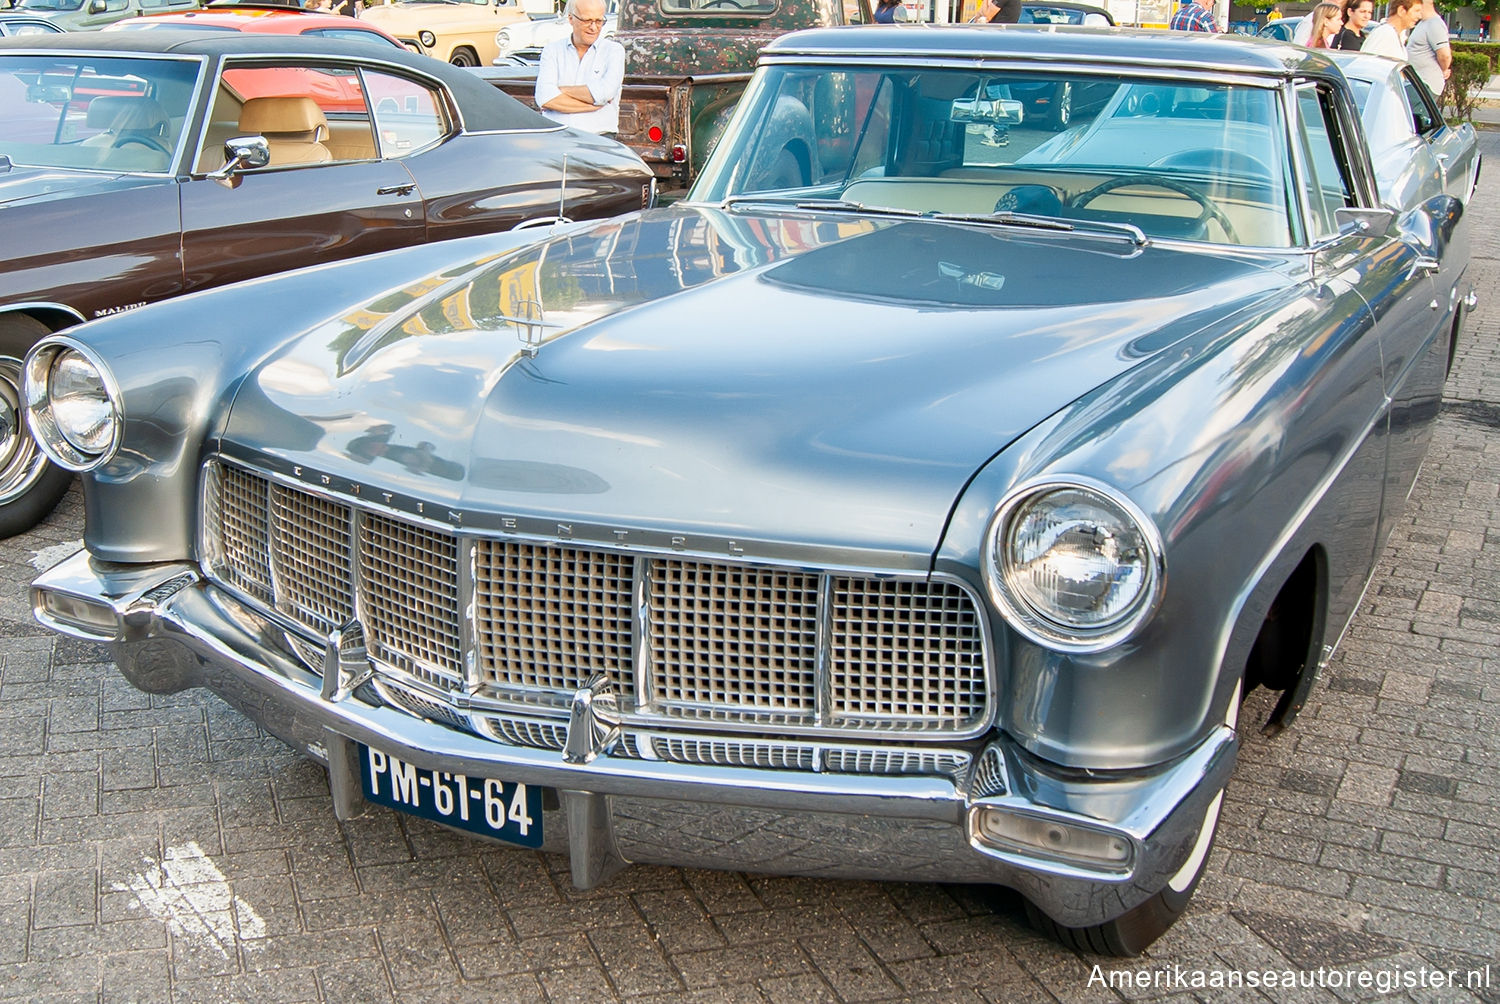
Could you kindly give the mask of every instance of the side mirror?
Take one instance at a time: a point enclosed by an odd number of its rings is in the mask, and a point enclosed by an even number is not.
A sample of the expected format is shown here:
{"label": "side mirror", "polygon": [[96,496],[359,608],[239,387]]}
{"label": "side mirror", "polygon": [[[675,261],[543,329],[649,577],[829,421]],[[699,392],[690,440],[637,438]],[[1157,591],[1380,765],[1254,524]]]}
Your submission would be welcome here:
{"label": "side mirror", "polygon": [[214,180],[223,180],[240,171],[262,168],[270,164],[270,154],[268,141],[262,136],[231,137],[224,144],[225,165],[217,171],[211,173],[207,176]]}
{"label": "side mirror", "polygon": [[1393,224],[1397,215],[1395,210],[1385,207],[1372,208],[1358,207],[1340,207],[1335,210],[1335,220],[1340,230],[1350,226],[1359,233],[1373,235],[1385,233]]}
{"label": "side mirror", "polygon": [[89,13],[94,14],[101,14],[106,12],[107,6],[106,0],[91,0],[88,9]]}

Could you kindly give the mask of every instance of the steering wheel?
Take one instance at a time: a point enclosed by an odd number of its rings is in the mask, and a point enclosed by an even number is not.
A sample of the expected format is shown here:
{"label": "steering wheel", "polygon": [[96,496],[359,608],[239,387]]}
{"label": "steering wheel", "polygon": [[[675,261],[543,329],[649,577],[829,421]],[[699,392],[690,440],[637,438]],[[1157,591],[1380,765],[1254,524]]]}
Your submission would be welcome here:
{"label": "steering wheel", "polygon": [[170,156],[171,151],[158,140],[153,137],[137,134],[121,134],[110,144],[110,149],[118,149],[133,144],[145,146],[166,156]]}
{"label": "steering wheel", "polygon": [[1194,222],[1205,225],[1210,218],[1218,223],[1230,242],[1238,244],[1240,240],[1230,220],[1206,195],[1191,186],[1171,178],[1149,175],[1126,175],[1107,180],[1069,199],[1067,204],[1074,208],[1082,208],[1103,195],[1120,188],[1135,186],[1150,186],[1180,194],[1196,203],[1202,211]]}
{"label": "steering wheel", "polygon": [[705,8],[724,7],[730,7],[741,10],[747,9],[747,5],[736,0],[709,0],[701,5]]}

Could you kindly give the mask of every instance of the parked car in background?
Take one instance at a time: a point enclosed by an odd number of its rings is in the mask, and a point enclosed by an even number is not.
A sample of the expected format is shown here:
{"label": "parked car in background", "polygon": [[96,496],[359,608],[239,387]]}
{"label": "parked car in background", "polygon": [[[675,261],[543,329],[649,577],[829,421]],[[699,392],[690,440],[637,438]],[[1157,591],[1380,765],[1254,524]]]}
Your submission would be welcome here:
{"label": "parked car in background", "polygon": [[195,9],[199,0],[18,0],[13,9],[39,15],[66,31],[79,31],[97,29],[118,21],[146,14]]}
{"label": "parked car in background", "polygon": [[0,201],[6,237],[0,245],[0,534],[15,534],[48,514],[71,475],[44,460],[18,420],[20,359],[41,336],[85,320],[240,279],[422,243],[570,218],[607,217],[650,201],[653,178],[637,156],[613,141],[561,128],[468,74],[396,47],[335,39],[153,31],[0,40]]}
{"label": "parked car in background", "polygon": [[[563,13],[535,16],[501,29],[495,35],[496,56],[491,62],[495,65],[534,64],[539,63],[541,48],[553,40],[570,37],[571,25]],[[606,7],[605,20],[600,37],[612,37],[618,29],[618,0],[610,0]]]}
{"label": "parked car in background", "polygon": [[1447,122],[1438,103],[1410,64],[1356,52],[1335,51],[1331,53],[1349,79],[1355,93],[1381,197],[1386,204],[1399,207],[1415,205],[1432,196],[1446,192],[1467,202],[1471,198],[1482,165],[1473,124]]}
{"label": "parked car in background", "polygon": [[352,41],[372,42],[378,45],[409,49],[421,53],[421,47],[415,42],[405,45],[375,25],[334,13],[309,11],[280,4],[257,4],[234,1],[208,4],[204,9],[177,13],[151,15],[118,22],[108,26],[107,30],[191,30],[224,32],[231,31],[274,34],[303,35]]}
{"label": "parked car in background", "polygon": [[1070,2],[1070,0],[1055,0],[1049,3],[1026,3],[1022,5],[1019,24],[1078,25],[1088,27],[1110,27],[1116,22],[1107,9],[1091,4]]}
{"label": "parked car in background", "polygon": [[[1278,695],[1266,729],[1289,726],[1349,623],[1428,446],[1452,344],[1472,303],[1465,197],[1433,188],[1385,205],[1347,78],[1326,56],[1300,47],[1163,32],[936,29],[800,32],[771,42],[728,130],[684,203],[544,235],[498,234],[288,274],[100,320],[42,340],[25,362],[28,418],[53,460],[84,473],[87,549],[37,579],[32,602],[43,625],[108,645],[126,678],[152,693],[204,685],[328,769],[334,812],[342,820],[383,806],[496,839],[570,855],[574,883],[590,887],[632,862],[840,877],[997,884],[1020,890],[1038,927],[1090,953],[1138,953],[1180,915],[1205,872],[1237,751],[1241,696],[1260,686]],[[1106,80],[1113,95],[1058,134],[1018,119],[1008,87]],[[794,105],[816,126],[806,174],[787,184],[778,118]]]}
{"label": "parked car in background", "polygon": [[491,64],[496,57],[495,36],[498,29],[527,20],[527,14],[519,0],[396,0],[396,2],[367,7],[360,19],[375,25],[405,43],[415,42],[429,55],[459,66],[474,67]]}
{"label": "parked car in background", "polygon": [[65,30],[46,19],[29,14],[6,11],[0,11],[0,37],[11,37],[32,34],[60,33]]}
{"label": "parked car in background", "polygon": [[1259,37],[1282,42],[1292,42],[1298,25],[1304,19],[1299,18],[1285,18],[1269,21],[1260,27],[1255,34]]}
{"label": "parked car in background", "polygon": [[[640,154],[654,170],[667,199],[683,194],[709,156],[740,99],[763,45],[795,29],[871,23],[870,3],[866,0],[618,0],[617,38],[626,52],[626,73],[621,95],[618,138]],[[507,60],[507,65],[481,68],[481,74],[517,99],[534,104],[536,67]],[[792,109],[776,126],[786,134],[784,170],[791,173],[805,168],[796,151],[807,149],[812,125]]]}

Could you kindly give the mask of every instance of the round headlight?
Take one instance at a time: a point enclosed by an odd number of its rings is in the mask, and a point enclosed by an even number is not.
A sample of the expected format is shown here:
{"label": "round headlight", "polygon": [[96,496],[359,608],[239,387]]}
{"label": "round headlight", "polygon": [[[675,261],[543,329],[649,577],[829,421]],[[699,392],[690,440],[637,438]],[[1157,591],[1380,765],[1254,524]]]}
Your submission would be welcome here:
{"label": "round headlight", "polygon": [[1118,643],[1135,631],[1154,612],[1164,575],[1162,548],[1154,524],[1131,503],[1102,485],[1072,481],[1050,481],[1024,486],[1003,500],[992,519],[986,548],[987,578],[993,600],[1015,629],[1038,643],[1068,651],[1094,652]]}
{"label": "round headlight", "polygon": [[64,340],[46,341],[33,350],[26,361],[25,392],[28,423],[40,448],[52,461],[69,470],[86,471],[111,458],[117,446],[120,429],[118,398],[102,365],[80,346]]}
{"label": "round headlight", "polygon": [[501,29],[496,33],[495,40],[496,47],[503,50],[508,46],[510,39],[510,34],[508,29]]}
{"label": "round headlight", "polygon": [[436,38],[433,32],[427,30],[423,30],[418,32],[418,38],[422,45],[429,48],[435,45]]}

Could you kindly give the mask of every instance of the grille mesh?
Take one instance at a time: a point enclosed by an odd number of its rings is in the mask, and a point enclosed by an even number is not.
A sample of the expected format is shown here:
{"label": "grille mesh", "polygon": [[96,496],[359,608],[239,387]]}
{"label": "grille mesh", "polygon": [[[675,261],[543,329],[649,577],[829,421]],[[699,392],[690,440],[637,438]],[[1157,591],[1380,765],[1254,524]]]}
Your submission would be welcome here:
{"label": "grille mesh", "polygon": [[738,708],[807,714],[815,709],[816,687],[818,575],[783,570],[660,559],[651,563],[649,594],[653,621],[650,636],[652,693],[663,704]]}
{"label": "grille mesh", "polygon": [[235,467],[217,466],[208,502],[207,524],[217,533],[218,570],[231,585],[264,602],[270,602],[272,597],[269,544],[269,482],[262,477]]}
{"label": "grille mesh", "polygon": [[683,763],[775,769],[813,770],[817,750],[812,747],[787,744],[756,743],[680,738],[655,738],[651,743],[660,759]]}
{"label": "grille mesh", "polygon": [[[681,727],[704,715],[721,724],[940,734],[978,727],[987,709],[985,639],[973,597],[957,584],[627,554],[552,544],[473,538],[473,604],[461,588],[460,567],[468,546],[457,534],[366,511],[221,463],[211,470],[204,517],[211,574],[255,601],[276,609],[317,638],[328,635],[358,611],[378,673],[391,680],[430,687],[432,700],[466,685],[466,658],[478,665],[477,700],[557,713],[572,692],[601,670],[612,677],[624,711]],[[481,730],[503,741],[558,748],[562,726],[539,731],[494,727]],[[893,755],[884,762],[828,764],[829,770],[892,771],[947,769]],[[710,746],[679,751],[706,762],[762,755]],[[473,611],[472,641],[464,627],[465,609]],[[410,709],[440,719],[436,707]],[[458,711],[452,721],[479,718]]]}
{"label": "grille mesh", "polygon": [[368,513],[361,524],[360,555],[367,632],[373,654],[431,684],[446,687],[462,684],[463,666],[459,617],[457,540],[450,534],[437,532],[383,516]]}
{"label": "grille mesh", "polygon": [[622,699],[631,697],[633,560],[629,556],[570,548],[481,540],[476,549],[476,633],[482,682],[491,685],[573,691],[584,684],[595,672],[604,671],[612,677]]}
{"label": "grille mesh", "polygon": [[276,609],[326,634],[346,624],[353,614],[353,595],[351,583],[351,512],[350,507],[283,486],[271,487],[271,512],[273,549],[271,559],[277,591]]}
{"label": "grille mesh", "polygon": [[985,686],[982,633],[971,601],[960,588],[952,584],[840,577],[833,584],[832,713],[838,719],[909,719],[958,723],[968,721],[983,707]]}

